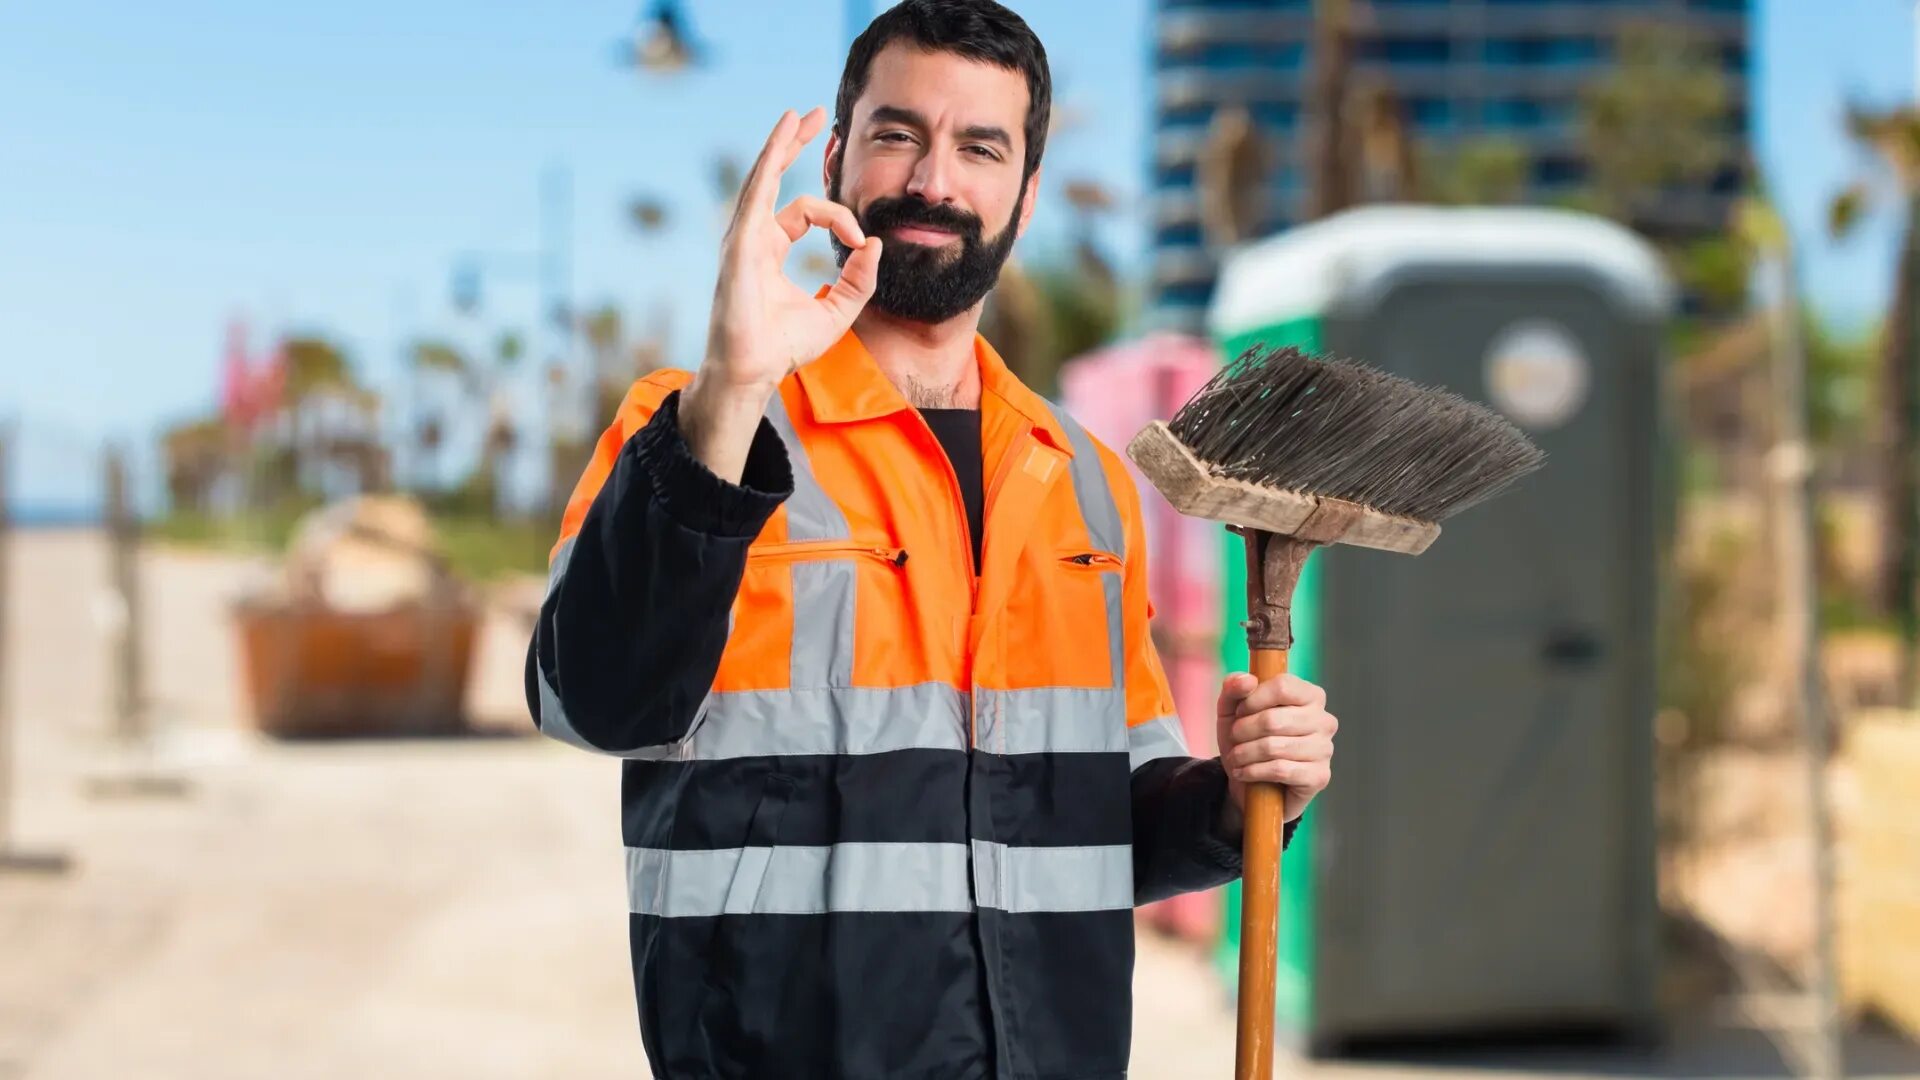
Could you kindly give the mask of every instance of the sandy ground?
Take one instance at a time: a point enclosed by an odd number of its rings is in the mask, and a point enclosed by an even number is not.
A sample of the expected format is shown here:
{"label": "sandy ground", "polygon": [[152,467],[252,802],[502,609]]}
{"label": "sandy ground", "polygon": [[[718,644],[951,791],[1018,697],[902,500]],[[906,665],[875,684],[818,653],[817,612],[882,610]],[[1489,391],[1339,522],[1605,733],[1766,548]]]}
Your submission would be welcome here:
{"label": "sandy ground", "polygon": [[[640,1077],[648,1075],[634,1023],[624,932],[616,770],[610,763],[529,737],[277,744],[248,734],[239,693],[237,656],[223,611],[250,569],[233,558],[157,550],[146,557],[152,714],[164,737],[153,762],[130,759],[105,738],[109,705],[103,606],[104,548],[90,533],[24,533],[13,544],[9,696],[16,725],[14,847],[65,853],[74,863],[66,874],[0,874],[0,1078],[286,1078],[366,1076],[415,1078]],[[1133,1076],[1148,1078],[1221,1077],[1232,1074],[1232,1012],[1220,987],[1192,949],[1145,935],[1138,964]],[[1777,1058],[1750,1039],[1683,1048],[1657,1060],[1463,1056],[1331,1064],[1286,1061],[1281,1076],[1782,1076]],[[525,732],[519,677],[524,630],[503,614],[486,627],[473,695],[474,713],[492,729]],[[185,794],[101,794],[97,784],[143,770],[186,781]]]}

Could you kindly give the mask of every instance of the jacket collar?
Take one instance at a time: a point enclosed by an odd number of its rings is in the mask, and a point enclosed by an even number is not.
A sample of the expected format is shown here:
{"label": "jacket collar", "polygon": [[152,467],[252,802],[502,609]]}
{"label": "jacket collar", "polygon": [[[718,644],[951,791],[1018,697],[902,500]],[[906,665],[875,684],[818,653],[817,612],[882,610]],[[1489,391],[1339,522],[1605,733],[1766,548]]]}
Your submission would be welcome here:
{"label": "jacket collar", "polygon": [[[887,377],[851,328],[832,346],[816,359],[798,368],[796,375],[815,421],[824,424],[848,423],[872,419],[910,408],[909,404]],[[983,336],[975,334],[974,349],[981,379],[983,411],[991,411],[997,402],[1018,414],[1055,449],[1072,456],[1072,444],[1046,400],[1022,383]]]}

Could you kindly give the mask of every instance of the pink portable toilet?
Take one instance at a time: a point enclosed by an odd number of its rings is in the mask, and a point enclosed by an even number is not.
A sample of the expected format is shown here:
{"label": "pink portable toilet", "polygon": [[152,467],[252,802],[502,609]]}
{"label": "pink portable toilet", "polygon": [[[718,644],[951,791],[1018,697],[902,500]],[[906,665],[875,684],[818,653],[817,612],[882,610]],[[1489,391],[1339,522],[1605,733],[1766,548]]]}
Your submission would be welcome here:
{"label": "pink portable toilet", "polygon": [[[1149,594],[1154,610],[1153,633],[1166,669],[1188,743],[1195,756],[1209,756],[1216,752],[1212,718],[1219,685],[1220,570],[1218,525],[1179,515],[1128,461],[1140,494],[1149,552]],[[1094,436],[1124,455],[1125,444],[1150,421],[1167,418],[1218,369],[1218,353],[1205,339],[1169,333],[1158,333],[1079,356],[1064,365],[1060,378],[1063,404]],[[1221,905],[1218,896],[1208,893],[1186,895],[1143,908],[1142,915],[1150,924],[1192,940],[1210,942],[1216,935]]]}

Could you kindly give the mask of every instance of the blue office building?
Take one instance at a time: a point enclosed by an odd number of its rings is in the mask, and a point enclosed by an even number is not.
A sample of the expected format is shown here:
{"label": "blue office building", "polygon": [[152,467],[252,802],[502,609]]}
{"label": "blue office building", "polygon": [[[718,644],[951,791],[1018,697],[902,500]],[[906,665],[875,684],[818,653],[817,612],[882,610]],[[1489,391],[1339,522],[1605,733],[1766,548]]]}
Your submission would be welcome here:
{"label": "blue office building", "polygon": [[[1749,176],[1748,89],[1750,0],[1352,0],[1363,13],[1354,71],[1355,82],[1386,85],[1420,144],[1438,149],[1477,136],[1499,136],[1520,143],[1529,158],[1528,202],[1553,203],[1581,187],[1587,173],[1580,147],[1580,94],[1605,65],[1622,24],[1637,18],[1686,24],[1713,51],[1728,74],[1732,109],[1723,163],[1690,190],[1671,192],[1634,225],[1653,237],[1683,237],[1720,229]],[[1305,211],[1308,149],[1300,128],[1312,78],[1313,0],[1159,0],[1153,33],[1154,109],[1151,172],[1151,323],[1163,327],[1198,330],[1213,286],[1218,254],[1204,226],[1198,172],[1217,110],[1242,105],[1278,161],[1268,174],[1259,235],[1284,229]]]}

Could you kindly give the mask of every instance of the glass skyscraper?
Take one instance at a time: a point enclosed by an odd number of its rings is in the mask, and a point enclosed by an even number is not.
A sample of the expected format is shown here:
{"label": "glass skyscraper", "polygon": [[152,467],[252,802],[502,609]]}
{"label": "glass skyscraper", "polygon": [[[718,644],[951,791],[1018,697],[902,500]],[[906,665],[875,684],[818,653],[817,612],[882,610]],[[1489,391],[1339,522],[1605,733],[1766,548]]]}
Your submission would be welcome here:
{"label": "glass skyscraper", "polygon": [[[1353,0],[1361,21],[1354,64],[1354,85],[1385,84],[1418,143],[1438,150],[1478,136],[1497,136],[1519,145],[1526,157],[1526,202],[1555,203],[1579,190],[1588,175],[1580,144],[1581,93],[1606,66],[1621,26],[1634,19],[1686,24],[1727,73],[1731,115],[1724,159],[1701,182],[1664,196],[1634,225],[1654,237],[1678,237],[1718,230],[1748,177],[1748,42],[1751,0]],[[1198,329],[1213,286],[1217,257],[1204,232],[1196,174],[1216,111],[1231,104],[1244,107],[1263,141],[1275,149],[1255,236],[1282,230],[1304,213],[1309,167],[1300,125],[1311,92],[1313,0],[1159,0],[1153,32],[1154,88],[1151,176],[1151,322],[1164,327]]]}

